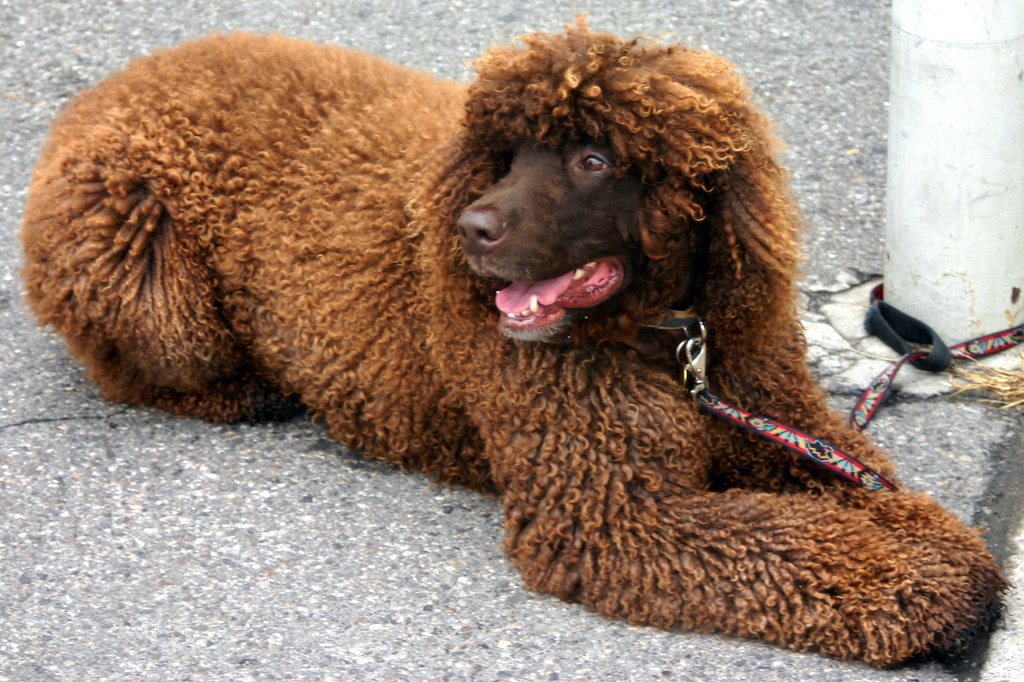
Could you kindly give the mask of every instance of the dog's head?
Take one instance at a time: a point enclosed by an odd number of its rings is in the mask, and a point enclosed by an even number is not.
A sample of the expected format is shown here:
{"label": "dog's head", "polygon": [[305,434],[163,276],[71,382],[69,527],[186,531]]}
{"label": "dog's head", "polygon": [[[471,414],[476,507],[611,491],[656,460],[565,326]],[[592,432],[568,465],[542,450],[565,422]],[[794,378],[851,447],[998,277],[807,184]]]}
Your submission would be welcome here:
{"label": "dog's head", "polygon": [[468,263],[474,272],[503,282],[494,299],[503,329],[512,337],[527,340],[550,338],[573,328],[575,319],[596,307],[608,309],[621,290],[628,289],[637,269],[636,223],[644,191],[641,179],[618,168],[609,149],[600,144],[572,141],[553,149],[528,140],[516,146],[507,173],[463,212],[456,223]]}
{"label": "dog's head", "polygon": [[457,267],[475,274],[478,298],[487,300],[507,333],[520,339],[544,339],[569,334],[577,338],[624,338],[674,305],[694,305],[703,316],[741,319],[746,311],[768,308],[764,298],[780,295],[788,301],[796,260],[795,221],[783,174],[772,157],[774,143],[766,120],[749,107],[747,89],[725,61],[712,55],[640,39],[622,41],[608,34],[591,33],[582,21],[562,35],[531,34],[511,45],[490,50],[476,64],[478,79],[469,88],[462,134],[451,149],[445,178],[437,177],[434,190],[448,224]]}

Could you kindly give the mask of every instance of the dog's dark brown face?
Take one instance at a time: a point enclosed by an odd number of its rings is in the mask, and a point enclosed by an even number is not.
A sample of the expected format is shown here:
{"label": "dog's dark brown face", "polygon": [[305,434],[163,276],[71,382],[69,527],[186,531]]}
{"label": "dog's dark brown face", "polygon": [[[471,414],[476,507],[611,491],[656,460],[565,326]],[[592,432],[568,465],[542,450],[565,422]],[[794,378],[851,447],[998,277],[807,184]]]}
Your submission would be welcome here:
{"label": "dog's dark brown face", "polygon": [[630,255],[635,251],[636,217],[642,198],[642,184],[637,177],[619,171],[608,149],[596,144],[573,143],[559,151],[529,143],[518,147],[507,175],[464,211],[457,223],[469,264],[476,273],[512,283],[495,295],[502,326],[510,337],[525,340],[540,340],[563,334],[581,312],[610,300],[628,284],[635,267]]}

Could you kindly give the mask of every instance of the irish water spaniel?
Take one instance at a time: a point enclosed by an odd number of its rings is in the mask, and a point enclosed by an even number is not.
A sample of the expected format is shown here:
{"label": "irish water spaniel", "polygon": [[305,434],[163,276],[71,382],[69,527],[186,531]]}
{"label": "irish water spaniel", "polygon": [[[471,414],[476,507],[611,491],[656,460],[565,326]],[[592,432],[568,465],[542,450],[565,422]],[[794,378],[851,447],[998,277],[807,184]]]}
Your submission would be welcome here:
{"label": "irish water spaniel", "polygon": [[371,456],[501,495],[506,515],[504,547],[529,586],[633,623],[744,636],[881,666],[955,650],[996,617],[1005,583],[978,535],[923,493],[867,491],[699,409],[681,384],[676,333],[647,327],[673,307],[694,310],[710,332],[709,385],[718,396],[830,440],[892,480],[894,467],[884,454],[830,411],[808,372],[794,292],[797,246],[795,213],[766,119],[751,109],[744,84],[720,57],[642,39],[623,41],[580,24],[559,35],[535,34],[485,53],[468,88],[352,51],[276,37],[220,35],[146,57],[81,96],[58,119],[34,177],[23,235],[29,301],[40,321],[58,329],[108,399],[216,421],[269,418],[300,402],[338,440]]}

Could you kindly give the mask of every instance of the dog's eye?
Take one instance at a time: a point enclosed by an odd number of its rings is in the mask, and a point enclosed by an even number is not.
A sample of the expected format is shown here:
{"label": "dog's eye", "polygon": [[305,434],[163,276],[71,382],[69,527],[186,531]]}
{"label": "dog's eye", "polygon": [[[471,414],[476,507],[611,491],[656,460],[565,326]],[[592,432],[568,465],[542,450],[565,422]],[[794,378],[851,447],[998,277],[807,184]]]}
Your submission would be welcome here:
{"label": "dog's eye", "polygon": [[600,156],[594,154],[590,154],[583,158],[579,164],[581,169],[593,172],[603,171],[611,168],[613,166]]}

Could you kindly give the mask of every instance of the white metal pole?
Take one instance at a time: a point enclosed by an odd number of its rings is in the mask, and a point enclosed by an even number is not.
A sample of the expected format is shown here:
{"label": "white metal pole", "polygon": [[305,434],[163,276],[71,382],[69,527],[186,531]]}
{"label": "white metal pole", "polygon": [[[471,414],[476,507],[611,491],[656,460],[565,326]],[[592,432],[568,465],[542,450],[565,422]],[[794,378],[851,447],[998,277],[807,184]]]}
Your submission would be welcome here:
{"label": "white metal pole", "polygon": [[929,324],[950,344],[1024,322],[1024,0],[893,0],[892,50],[885,275],[886,301]]}

